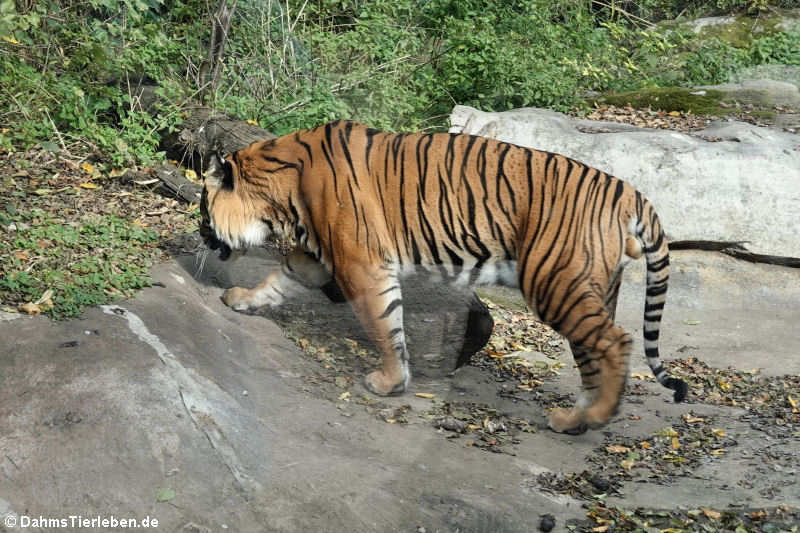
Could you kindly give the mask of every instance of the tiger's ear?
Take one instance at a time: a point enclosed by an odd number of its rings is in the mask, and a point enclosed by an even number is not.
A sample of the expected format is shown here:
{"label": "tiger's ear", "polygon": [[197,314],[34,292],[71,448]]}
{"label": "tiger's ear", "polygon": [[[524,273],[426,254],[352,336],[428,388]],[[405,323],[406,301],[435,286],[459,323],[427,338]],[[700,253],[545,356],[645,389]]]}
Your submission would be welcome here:
{"label": "tiger's ear", "polygon": [[208,164],[204,173],[204,182],[212,186],[230,189],[233,189],[233,167],[231,162],[226,160],[219,152],[215,152],[209,159]]}

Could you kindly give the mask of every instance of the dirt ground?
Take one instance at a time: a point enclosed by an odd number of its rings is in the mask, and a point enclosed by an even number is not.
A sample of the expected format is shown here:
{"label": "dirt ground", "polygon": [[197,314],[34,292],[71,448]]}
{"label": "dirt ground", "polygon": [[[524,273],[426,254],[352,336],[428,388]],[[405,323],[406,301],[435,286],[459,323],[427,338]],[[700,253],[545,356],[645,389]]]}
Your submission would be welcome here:
{"label": "dirt ground", "polygon": [[0,331],[0,516],[13,517],[111,516],[158,517],[161,531],[338,531],[481,532],[564,531],[797,531],[800,526],[799,454],[800,432],[800,342],[793,328],[800,314],[800,271],[747,264],[717,254],[676,252],[662,336],[662,355],[673,371],[691,382],[688,402],[672,404],[670,393],[652,381],[641,351],[641,328],[644,293],[642,264],[628,267],[617,318],[636,338],[628,391],[619,414],[604,429],[577,436],[554,434],[544,426],[548,407],[571,404],[580,382],[568,351],[556,335],[531,321],[513,291],[491,288],[480,293],[492,302],[497,334],[471,364],[452,373],[469,295],[422,283],[404,293],[414,380],[408,394],[387,399],[369,395],[359,381],[377,361],[347,305],[333,304],[317,293],[281,309],[246,315],[228,310],[219,300],[222,286],[255,284],[277,263],[272,254],[252,253],[229,266],[209,258],[197,281],[198,258],[187,254],[154,270],[158,285],[121,304],[88,311],[82,319],[56,323],[40,317],[2,317]]}

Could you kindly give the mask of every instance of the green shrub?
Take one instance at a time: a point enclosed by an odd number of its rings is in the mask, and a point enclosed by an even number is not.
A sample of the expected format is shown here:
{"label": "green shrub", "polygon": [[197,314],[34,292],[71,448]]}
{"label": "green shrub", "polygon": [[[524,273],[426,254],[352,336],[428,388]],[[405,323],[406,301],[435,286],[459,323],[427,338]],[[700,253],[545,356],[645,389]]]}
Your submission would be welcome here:
{"label": "green shrub", "polygon": [[[0,241],[0,256],[4,257],[4,273],[0,280],[0,301],[32,301],[38,299],[48,288],[54,292],[53,307],[46,311],[53,318],[66,318],[79,315],[84,306],[103,304],[130,294],[132,290],[148,286],[151,282],[148,272],[150,262],[141,258],[152,256],[150,250],[158,238],[154,232],[113,216],[100,217],[87,220],[75,227],[52,220],[39,210],[33,210],[38,212],[16,214],[0,211],[0,219],[3,223],[26,220],[29,226],[19,229]],[[11,254],[10,250],[23,251],[37,260],[31,262],[23,256]]]}

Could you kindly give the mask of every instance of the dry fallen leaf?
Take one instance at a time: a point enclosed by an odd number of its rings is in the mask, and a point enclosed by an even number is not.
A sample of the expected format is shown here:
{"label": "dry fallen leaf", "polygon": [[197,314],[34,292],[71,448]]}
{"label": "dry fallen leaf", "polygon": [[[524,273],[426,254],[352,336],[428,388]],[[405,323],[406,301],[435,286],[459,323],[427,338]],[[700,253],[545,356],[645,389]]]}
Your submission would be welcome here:
{"label": "dry fallen leaf", "polygon": [[703,508],[702,511],[705,516],[713,520],[719,520],[721,517],[721,513],[718,512],[711,509],[709,509]]}
{"label": "dry fallen leaf", "polygon": [[87,182],[85,183],[81,183],[80,186],[81,188],[88,189],[97,189],[99,186],[93,183]]}
{"label": "dry fallen leaf", "polygon": [[705,420],[702,418],[693,416],[689,414],[685,414],[684,413],[683,418],[686,422],[690,424],[703,422]]}
{"label": "dry fallen leaf", "polygon": [[30,315],[38,315],[42,312],[40,306],[30,302],[20,305],[18,308],[19,311]]}
{"label": "dry fallen leaf", "polygon": [[672,437],[671,444],[672,449],[675,450],[679,449],[680,447],[680,445],[679,441],[677,437]]}
{"label": "dry fallen leaf", "polygon": [[617,454],[628,453],[630,450],[630,448],[625,446],[619,445],[610,445],[605,448],[608,453]]}
{"label": "dry fallen leaf", "polygon": [[659,433],[659,435],[666,437],[677,437],[679,433],[670,426],[669,427],[663,428]]}
{"label": "dry fallen leaf", "polygon": [[53,305],[52,298],[54,293],[51,289],[47,289],[40,297],[40,298],[33,302],[35,306],[36,305],[46,307],[52,307]]}
{"label": "dry fallen leaf", "polygon": [[90,174],[94,172],[95,168],[91,163],[86,162],[81,165],[81,167],[86,173]]}

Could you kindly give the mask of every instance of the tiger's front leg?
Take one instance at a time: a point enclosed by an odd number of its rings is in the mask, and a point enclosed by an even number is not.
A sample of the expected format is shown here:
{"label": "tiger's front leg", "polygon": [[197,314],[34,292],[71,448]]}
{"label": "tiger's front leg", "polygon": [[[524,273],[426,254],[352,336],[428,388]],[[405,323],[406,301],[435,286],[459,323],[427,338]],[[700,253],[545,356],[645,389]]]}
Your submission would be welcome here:
{"label": "tiger's front leg", "polygon": [[256,309],[264,306],[277,307],[287,300],[305,292],[310,288],[318,288],[323,287],[332,282],[332,277],[325,267],[301,249],[296,248],[282,260],[281,267],[270,272],[266,278],[254,288],[233,287],[225,291],[222,296],[223,303],[237,311],[244,311]]}
{"label": "tiger's front leg", "polygon": [[407,350],[403,325],[403,310],[401,289],[395,267],[388,265],[365,265],[351,262],[346,271],[337,271],[336,279],[367,334],[375,344],[381,356],[381,368],[365,376],[365,386],[372,393],[383,396],[403,393],[410,383],[409,357]]}

